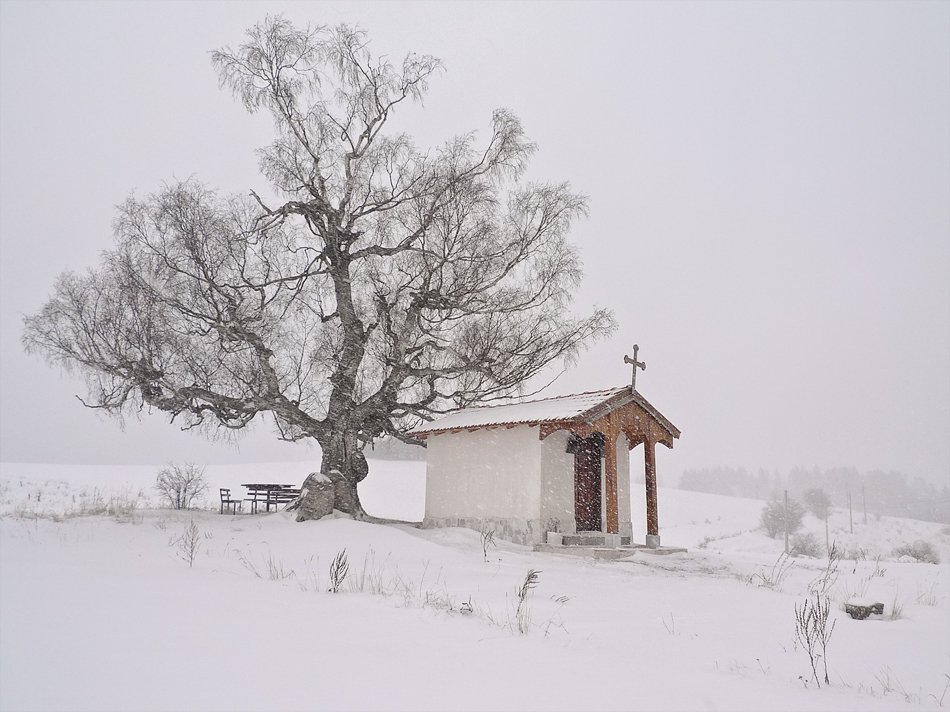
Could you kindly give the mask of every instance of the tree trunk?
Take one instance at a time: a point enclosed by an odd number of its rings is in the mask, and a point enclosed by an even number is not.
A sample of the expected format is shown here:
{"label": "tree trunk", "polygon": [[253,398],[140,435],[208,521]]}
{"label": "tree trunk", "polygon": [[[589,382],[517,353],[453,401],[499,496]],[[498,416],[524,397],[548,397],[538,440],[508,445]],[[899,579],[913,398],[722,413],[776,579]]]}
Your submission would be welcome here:
{"label": "tree trunk", "polygon": [[[366,515],[359,499],[357,485],[366,477],[368,470],[366,459],[358,448],[355,435],[344,433],[334,433],[327,443],[320,443],[323,451],[320,473],[332,482],[333,488],[332,509],[351,515],[354,519],[363,519]],[[309,487],[307,492],[302,496],[298,506],[298,522],[321,517],[323,515],[314,513],[325,511],[318,498],[325,498],[326,494],[313,487]]]}

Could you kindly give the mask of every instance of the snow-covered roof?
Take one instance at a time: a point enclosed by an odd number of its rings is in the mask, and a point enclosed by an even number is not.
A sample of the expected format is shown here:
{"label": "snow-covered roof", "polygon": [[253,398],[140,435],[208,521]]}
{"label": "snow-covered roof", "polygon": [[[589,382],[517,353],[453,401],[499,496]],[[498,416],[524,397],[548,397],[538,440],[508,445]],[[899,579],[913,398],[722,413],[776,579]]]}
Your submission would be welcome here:
{"label": "snow-covered roof", "polygon": [[[475,407],[454,412],[418,427],[413,432],[420,435],[453,430],[562,421],[586,420],[595,414],[599,416],[605,407],[611,409],[608,404],[613,400],[620,402],[636,401],[662,420],[665,425],[673,426],[664,418],[637,393],[631,393],[629,386],[495,406]],[[677,437],[679,432],[673,428]]]}
{"label": "snow-covered roof", "polygon": [[629,392],[629,388],[610,389],[503,405],[470,408],[454,412],[416,428],[415,433],[426,433],[446,430],[474,428],[497,425],[536,423],[551,421],[574,420],[623,391]]}

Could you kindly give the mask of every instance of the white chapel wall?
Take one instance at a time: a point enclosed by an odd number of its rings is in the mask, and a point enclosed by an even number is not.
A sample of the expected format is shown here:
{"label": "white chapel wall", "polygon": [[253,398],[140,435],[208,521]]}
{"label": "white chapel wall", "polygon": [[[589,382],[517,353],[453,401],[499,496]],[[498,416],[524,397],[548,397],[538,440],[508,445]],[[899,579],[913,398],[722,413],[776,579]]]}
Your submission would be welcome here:
{"label": "white chapel wall", "polygon": [[459,526],[480,530],[485,527],[494,529],[497,537],[521,543],[540,542],[540,444],[537,427],[520,426],[513,428],[498,428],[432,435],[427,441],[426,505],[424,527]]}
{"label": "white chapel wall", "polygon": [[574,455],[566,452],[569,435],[568,431],[562,430],[553,433],[541,441],[541,522],[546,531],[554,531],[553,527],[558,526],[557,531],[565,533],[576,533],[574,487]]}

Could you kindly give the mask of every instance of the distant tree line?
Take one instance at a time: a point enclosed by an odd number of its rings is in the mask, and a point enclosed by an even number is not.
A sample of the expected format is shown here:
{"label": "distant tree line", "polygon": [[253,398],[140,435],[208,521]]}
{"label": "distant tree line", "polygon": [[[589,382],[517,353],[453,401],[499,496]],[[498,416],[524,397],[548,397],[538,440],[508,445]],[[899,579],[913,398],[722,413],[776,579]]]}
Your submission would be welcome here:
{"label": "distant tree line", "polygon": [[423,446],[406,443],[393,438],[381,438],[373,443],[365,452],[366,457],[371,459],[386,460],[416,460],[425,461],[426,451]]}
{"label": "distant tree line", "polygon": [[950,523],[950,487],[944,485],[940,487],[920,476],[910,477],[900,472],[876,470],[861,472],[854,468],[834,468],[826,469],[797,467],[785,474],[763,470],[754,473],[742,468],[717,467],[686,470],[681,476],[679,485],[681,489],[731,496],[767,499],[787,488],[791,496],[801,499],[808,490],[819,489],[827,493],[834,507],[847,507],[849,491],[856,519],[863,516],[866,502],[868,516],[890,515],[944,523]]}

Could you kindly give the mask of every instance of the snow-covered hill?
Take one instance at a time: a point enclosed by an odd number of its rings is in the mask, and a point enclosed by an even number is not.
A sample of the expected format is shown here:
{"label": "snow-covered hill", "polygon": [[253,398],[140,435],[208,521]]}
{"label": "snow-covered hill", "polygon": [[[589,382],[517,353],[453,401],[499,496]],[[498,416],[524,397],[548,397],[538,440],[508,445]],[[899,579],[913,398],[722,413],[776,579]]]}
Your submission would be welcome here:
{"label": "snow-covered hill", "polygon": [[[950,536],[939,525],[895,518],[856,522],[851,535],[846,511],[833,513],[829,536],[858,560],[843,560],[829,589],[835,629],[827,650],[831,685],[816,689],[807,655],[795,644],[794,610],[827,563],[823,558],[800,558],[775,565],[783,544],[756,530],[763,502],[661,488],[660,523],[664,543],[688,546],[690,553],[665,556],[636,554],[624,561],[600,562],[540,553],[501,541],[484,555],[478,532],[375,525],[340,519],[295,524],[289,514],[222,516],[210,511],[178,512],[157,509],[151,486],[157,468],[82,467],[3,464],[0,472],[0,709],[196,709],[571,709],[866,710],[950,707]],[[376,461],[360,491],[366,508],[376,515],[414,521],[422,517],[424,476],[421,463]],[[252,481],[300,482],[313,463],[208,467],[211,491]],[[844,600],[857,595],[885,602],[885,616],[856,622],[839,610]],[[943,564],[896,562],[894,548],[918,540],[932,543]],[[350,569],[337,594],[329,593],[331,561],[345,548]],[[531,568],[541,572],[519,615],[516,591]],[[193,522],[197,550],[191,567],[181,539]],[[824,546],[824,523],[806,517],[806,526]],[[642,490],[634,486],[633,512],[643,512]]]}

